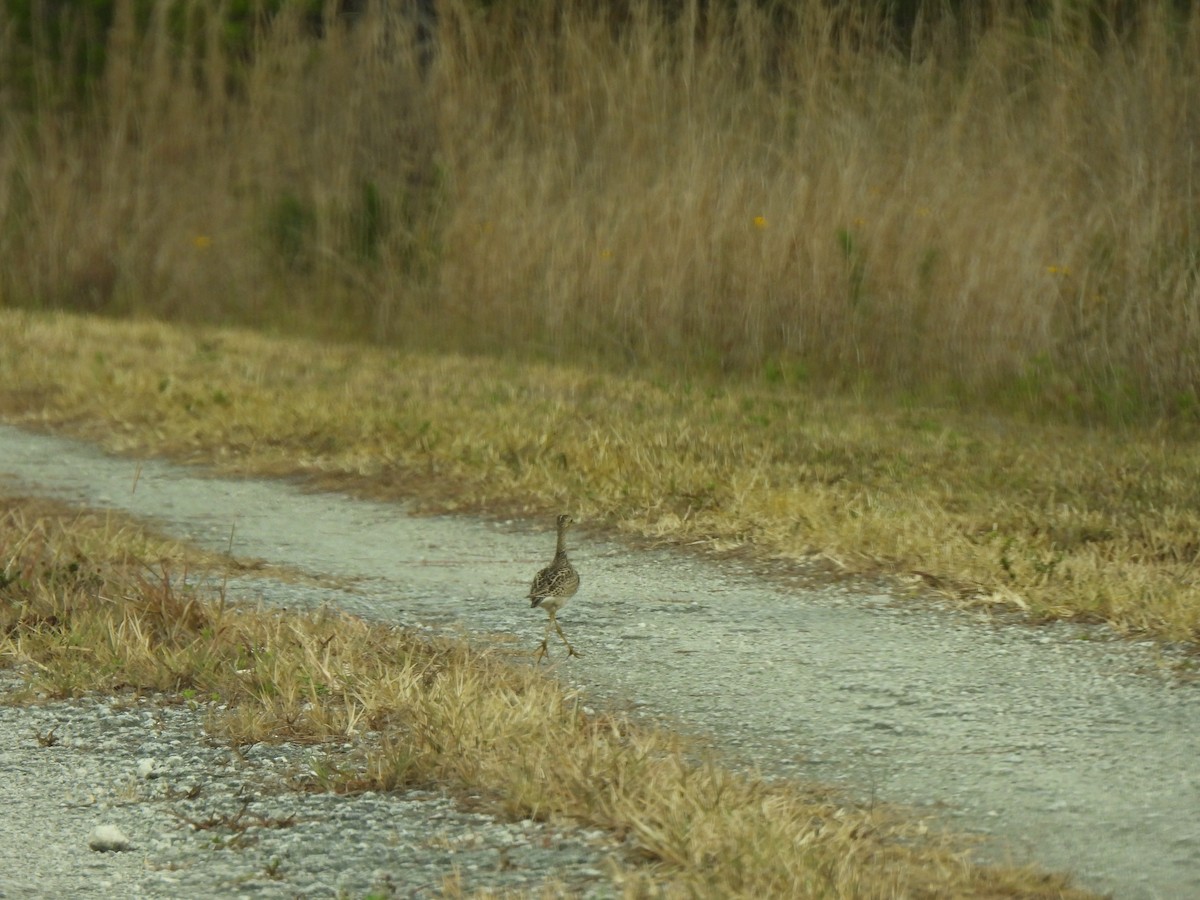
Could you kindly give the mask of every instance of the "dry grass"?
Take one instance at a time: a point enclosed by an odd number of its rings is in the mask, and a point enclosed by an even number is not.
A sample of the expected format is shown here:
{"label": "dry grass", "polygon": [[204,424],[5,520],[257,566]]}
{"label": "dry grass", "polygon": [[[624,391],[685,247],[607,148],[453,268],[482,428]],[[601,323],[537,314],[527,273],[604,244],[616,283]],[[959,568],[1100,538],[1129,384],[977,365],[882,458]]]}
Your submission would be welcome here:
{"label": "dry grass", "polygon": [[628,895],[864,897],[1084,897],[1061,878],[1027,870],[979,868],[949,842],[886,809],[857,809],[813,788],[733,774],[714,762],[695,762],[678,738],[606,714],[588,714],[560,684],[527,666],[513,666],[497,654],[450,641],[433,640],[335,613],[303,615],[250,608],[207,596],[166,577],[151,577],[129,545],[160,547],[127,525],[115,530],[94,518],[43,504],[4,499],[0,519],[0,659],[34,665],[38,688],[55,696],[119,689],[167,691],[209,706],[211,731],[232,742],[292,740],[317,743],[382,731],[384,743],[369,750],[365,768],[327,771],[325,787],[340,790],[391,790],[432,783],[484,797],[495,812],[513,817],[562,818],[609,829],[635,854],[617,877]]}
{"label": "dry grass", "polygon": [[1154,429],[1096,430],[966,414],[925,405],[894,407],[822,394],[800,385],[704,381],[655,381],[552,366],[402,354],[353,346],[270,339],[252,333],[0,313],[0,412],[13,421],[68,430],[122,452],[160,453],[249,473],[292,474],[377,497],[415,499],[430,507],[516,514],[571,509],[581,520],[631,536],[726,551],[744,548],[762,559],[830,561],[846,573],[906,575],[963,602],[995,604],[1041,619],[1060,618],[1109,622],[1121,631],[1194,642],[1199,638],[1200,464],[1191,442]]}
{"label": "dry grass", "polygon": [[108,48],[109,67],[89,115],[71,116],[49,98],[70,75],[44,62],[36,72],[50,114],[27,116],[15,91],[0,91],[0,110],[16,124],[0,134],[0,294],[8,304],[113,311],[349,335],[413,347],[564,360],[667,361],[696,370],[799,371],[834,382],[891,386],[950,384],[975,395],[1014,385],[1054,409],[1129,417],[1157,411],[1194,417],[1200,402],[1200,223],[1193,200],[1200,177],[1200,11],[1179,16],[1167,2],[1142,4],[1128,33],[1105,32],[1101,3],[1054,3],[1037,19],[1004,0],[970,5],[970,22],[940,15],[933,3],[906,53],[891,49],[882,23],[852,10],[873,4],[692,4],[670,21],[655,3],[633,1],[626,16],[604,5],[446,3],[442,7],[438,59],[427,82],[418,79],[412,51],[373,17],[317,41],[288,19],[261,40],[248,64],[221,52],[220,31],[192,4],[196,33],[181,54],[164,5],[144,35],[125,1]]}

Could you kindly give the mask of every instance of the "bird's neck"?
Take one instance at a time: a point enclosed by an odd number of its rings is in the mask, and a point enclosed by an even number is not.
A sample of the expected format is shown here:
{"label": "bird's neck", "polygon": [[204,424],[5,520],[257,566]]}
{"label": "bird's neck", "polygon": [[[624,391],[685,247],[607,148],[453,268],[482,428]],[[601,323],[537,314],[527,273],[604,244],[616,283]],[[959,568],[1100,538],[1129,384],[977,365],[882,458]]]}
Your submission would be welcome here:
{"label": "bird's neck", "polygon": [[556,554],[556,558],[561,558],[565,557],[567,552],[566,549],[565,538],[566,540],[565,529],[560,528],[557,535]]}

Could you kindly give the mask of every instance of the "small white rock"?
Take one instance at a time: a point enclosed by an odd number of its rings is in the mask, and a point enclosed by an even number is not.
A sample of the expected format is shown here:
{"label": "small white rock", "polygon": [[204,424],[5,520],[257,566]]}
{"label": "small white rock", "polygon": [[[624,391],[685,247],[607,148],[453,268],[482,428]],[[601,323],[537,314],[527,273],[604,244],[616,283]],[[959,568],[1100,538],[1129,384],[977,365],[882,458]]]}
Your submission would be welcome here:
{"label": "small white rock", "polygon": [[95,851],[106,852],[122,851],[130,849],[131,845],[130,841],[117,825],[99,825],[94,827],[89,837],[89,848]]}

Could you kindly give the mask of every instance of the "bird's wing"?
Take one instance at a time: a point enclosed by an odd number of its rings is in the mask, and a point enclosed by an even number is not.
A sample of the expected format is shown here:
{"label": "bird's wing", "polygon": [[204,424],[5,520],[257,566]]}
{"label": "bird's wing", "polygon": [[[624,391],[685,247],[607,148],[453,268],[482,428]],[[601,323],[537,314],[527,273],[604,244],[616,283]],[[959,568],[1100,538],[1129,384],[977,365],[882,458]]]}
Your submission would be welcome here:
{"label": "bird's wing", "polygon": [[546,596],[553,585],[555,572],[552,567],[546,567],[537,573],[532,583],[529,594],[530,599],[541,596]]}
{"label": "bird's wing", "polygon": [[550,566],[539,572],[535,578],[531,587],[529,597],[534,598],[550,596],[556,594],[562,586],[578,581],[578,577],[573,568],[568,566]]}

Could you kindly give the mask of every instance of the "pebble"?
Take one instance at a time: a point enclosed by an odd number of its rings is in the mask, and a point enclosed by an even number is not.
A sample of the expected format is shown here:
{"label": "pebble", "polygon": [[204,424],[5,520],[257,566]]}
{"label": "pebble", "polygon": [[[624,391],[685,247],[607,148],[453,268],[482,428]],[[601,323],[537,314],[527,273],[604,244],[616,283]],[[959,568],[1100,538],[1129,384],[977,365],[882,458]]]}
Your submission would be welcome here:
{"label": "pebble", "polygon": [[92,829],[88,842],[90,850],[104,852],[123,851],[131,849],[131,843],[119,826],[108,824],[101,824]]}

